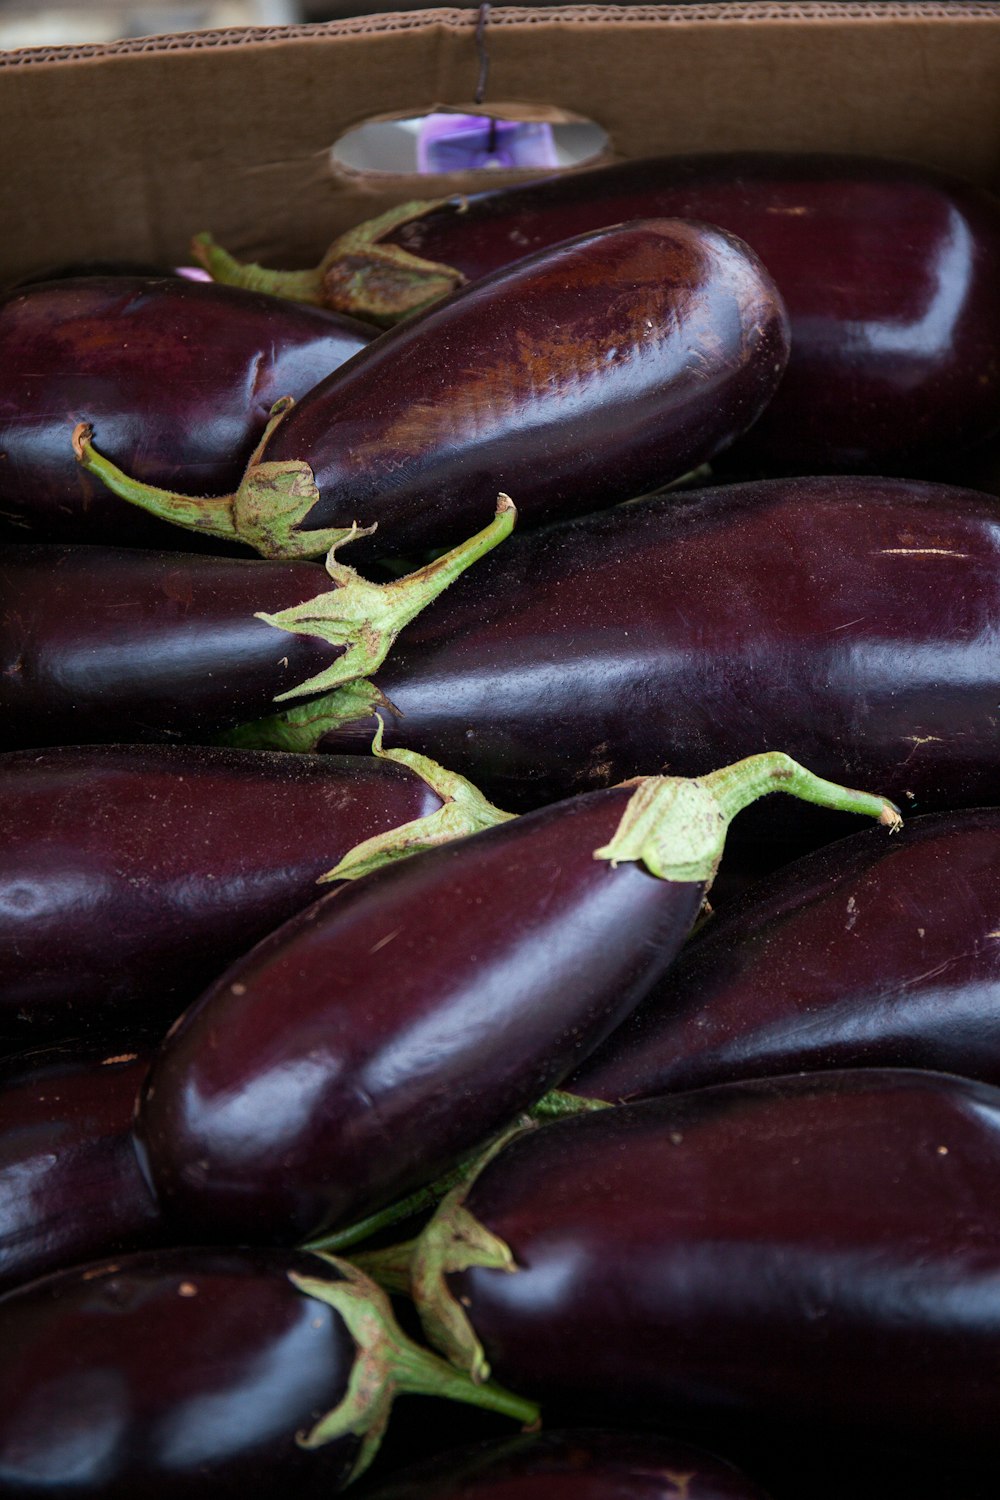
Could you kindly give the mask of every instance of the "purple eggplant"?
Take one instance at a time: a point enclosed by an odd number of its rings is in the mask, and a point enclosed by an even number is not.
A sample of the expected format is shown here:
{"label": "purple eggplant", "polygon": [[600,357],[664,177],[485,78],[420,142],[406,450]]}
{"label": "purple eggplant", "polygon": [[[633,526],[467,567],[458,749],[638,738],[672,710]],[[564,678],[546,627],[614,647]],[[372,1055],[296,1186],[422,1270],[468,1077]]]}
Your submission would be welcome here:
{"label": "purple eggplant", "polygon": [[[501,805],[515,810],[658,768],[695,776],[758,748],[779,745],[828,779],[878,787],[912,813],[987,804],[997,789],[1000,607],[1000,517],[994,499],[972,492],[908,481],[835,477],[762,482],[649,500],[517,538],[457,585],[410,629],[374,682],[400,712],[386,721],[386,743],[432,753],[474,781]],[[361,685],[329,700],[239,734],[240,743],[336,750],[368,748],[375,719],[358,711]],[[825,813],[815,821],[818,842],[851,830]]]}
{"label": "purple eggplant", "polygon": [[314,1500],[337,1492],[373,1458],[396,1393],[430,1392],[531,1420],[537,1409],[495,1388],[475,1386],[406,1338],[395,1324],[385,1299],[350,1266],[314,1256],[254,1250],[222,1252],[180,1248],[142,1253],[49,1276],[0,1300],[0,1491],[5,1497],[72,1496],[85,1500],[172,1500],[180,1494],[199,1500],[238,1500],[287,1493]]}
{"label": "purple eggplant", "polygon": [[160,1211],[138,1161],[132,1134],[136,1096],[150,1060],[151,1043],[144,1039],[132,1048],[127,1044],[112,1052],[74,1044],[23,1055],[0,1064],[0,1292],[63,1267],[155,1243],[162,1235]]}
{"label": "purple eggplant", "polygon": [[281,397],[300,397],[370,342],[375,330],[335,314],[277,303],[274,298],[179,279],[106,276],[54,281],[8,294],[0,306],[0,515],[26,540],[180,546],[176,531],[124,504],[80,468],[67,441],[68,428],[85,417],[98,424],[107,454],[149,484],[212,492],[235,485],[262,434],[272,405]]}
{"label": "purple eggplant", "polygon": [[496,1375],[551,1402],[571,1401],[580,1413],[655,1413],[660,1423],[710,1424],[718,1442],[741,1426],[760,1436],[785,1424],[801,1435],[916,1443],[997,1458],[996,1394],[1000,1335],[1000,1090],[945,1074],[870,1069],[750,1081],[608,1109],[525,1132],[490,1160],[473,1183],[453,1192],[416,1245],[412,1274],[426,1332],[464,1368]]}
{"label": "purple eggplant", "polygon": [[[501,488],[513,495],[523,520],[531,525],[630,497],[668,483],[707,460],[754,422],[775,390],[788,356],[787,325],[781,301],[760,262],[739,240],[711,226],[655,219],[614,227],[561,244],[466,289],[407,325],[393,329],[281,416],[234,494],[199,501],[135,483],[92,446],[88,427],[74,438],[80,462],[123,495],[162,517],[222,539],[246,541],[267,555],[316,555],[338,540],[355,520],[381,526],[371,549],[404,555],[452,544]],[[281,488],[282,516],[265,524]]]}
{"label": "purple eggplant", "polygon": [[793,350],[781,389],[759,422],[730,452],[733,464],[787,474],[847,469],[871,473],[902,472],[925,478],[928,463],[942,464],[1000,431],[1000,370],[994,354],[1000,338],[1000,204],[994,196],[954,176],[914,163],[843,154],[736,152],[636,160],[438,204],[420,216],[416,205],[370,227],[383,241],[366,250],[364,229],[355,229],[314,274],[295,273],[290,283],[257,267],[241,267],[208,242],[194,248],[217,278],[347,309],[364,285],[366,253],[376,291],[384,290],[386,263],[402,254],[421,258],[396,268],[402,280],[433,298],[464,279],[474,280],[567,238],[627,219],[664,215],[708,221],[740,237],[759,254],[788,306]]}
{"label": "purple eggplant", "polygon": [[[324,891],[316,882],[357,843],[420,819],[424,841],[443,820],[452,836],[506,817],[481,800],[456,827],[455,814],[466,809],[475,792],[426,762],[416,768],[354,757],[333,759],[189,746],[98,746],[15,752],[0,758],[0,1043],[80,1034],[111,1039],[132,1023],[166,1026],[233,960]],[[448,815],[432,816],[448,801]]]}
{"label": "purple eggplant", "polygon": [[729,818],[754,798],[779,789],[877,817],[891,825],[898,815],[881,798],[828,786],[780,755],[756,757],[692,784],[665,777],[569,800],[377,871],[310,906],[229,969],[177,1023],[158,1052],[138,1107],[137,1128],[158,1193],[184,1233],[217,1239],[302,1240],[351,1223],[436,1178],[482,1140],[549,1091],[620,1022],[672,960],[695,920],[719,859]]}
{"label": "purple eggplant", "polygon": [[443,1455],[397,1477],[373,1493],[370,1500],[766,1500],[764,1492],[719,1459],[675,1441],[657,1435],[595,1430],[545,1431],[479,1445]]}
{"label": "purple eggplant", "polygon": [[515,515],[511,501],[501,495],[495,520],[475,537],[414,573],[386,584],[372,584],[330,554],[325,569],[309,562],[211,557],[120,548],[31,545],[0,548],[0,746],[5,749],[60,743],[189,739],[226,729],[251,713],[272,711],[276,700],[313,696],[334,682],[350,683],[387,652],[398,630],[455,577],[510,532]]}
{"label": "purple eggplant", "polygon": [[707,924],[658,987],[565,1086],[577,1092],[607,1100],[632,1099],[746,1078],[833,1068],[884,1066],[938,1069],[1000,1085],[1000,810],[984,809],[914,819],[891,844],[854,835],[795,862]]}

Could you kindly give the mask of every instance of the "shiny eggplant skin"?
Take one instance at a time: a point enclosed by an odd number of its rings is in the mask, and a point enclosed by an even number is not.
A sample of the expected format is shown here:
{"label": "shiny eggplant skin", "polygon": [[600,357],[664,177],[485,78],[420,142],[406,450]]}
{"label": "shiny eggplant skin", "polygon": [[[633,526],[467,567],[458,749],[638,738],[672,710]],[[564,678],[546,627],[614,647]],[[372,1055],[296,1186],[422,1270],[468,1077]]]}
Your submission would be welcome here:
{"label": "shiny eggplant skin", "polygon": [[267,462],[306,460],[321,492],[302,529],[379,522],[380,531],[369,547],[392,545],[402,555],[459,541],[503,489],[514,498],[522,527],[628,498],[667,483],[710,458],[756,419],[775,389],[788,355],[785,313],[766,272],[741,242],[711,226],[657,220],[620,226],[561,245],[469,287],[380,339],[347,367],[316,386],[279,425],[264,452]]}
{"label": "shiny eggplant skin", "polygon": [[747,1078],[821,1069],[886,1066],[937,1069],[1000,1085],[1000,810],[983,809],[911,819],[891,842],[856,834],[794,862],[711,920],[642,1004],[566,1084],[580,1093],[611,1100],[640,1098]]}
{"label": "shiny eggplant skin", "polygon": [[763,1491],[718,1458],[658,1435],[596,1430],[533,1432],[445,1454],[395,1479],[371,1494],[371,1500],[766,1500]]}
{"label": "shiny eggplant skin", "polygon": [[376,331],[351,319],[237,289],[169,277],[88,277],[50,282],[8,294],[0,304],[0,514],[24,539],[184,548],[182,534],[120,500],[76,463],[70,439],[74,423],[87,418],[99,433],[102,452],[146,483],[203,494],[233,489],[263,430],[271,405],[282,396],[299,397],[366,346]]}
{"label": "shiny eggplant skin", "polygon": [[[402,715],[386,720],[386,743],[433,753],[513,810],[654,770],[695,776],[764,747],[779,746],[818,774],[852,785],[876,787],[910,813],[989,803],[997,787],[1000,605],[1000,518],[993,498],[951,487],[849,476],[756,482],[648,500],[513,539],[418,618],[374,679]],[[375,720],[364,718],[330,731],[320,742],[325,750],[366,749]],[[853,830],[850,823],[826,812],[815,815],[821,843]]]}
{"label": "shiny eggplant skin", "polygon": [[172,1500],[179,1495],[208,1500],[265,1500],[278,1493],[300,1493],[311,1479],[325,1476],[326,1493],[336,1493],[350,1468],[359,1440],[350,1438],[313,1453],[298,1445],[295,1438],[342,1398],[355,1357],[355,1344],[336,1310],[296,1290],[287,1274],[292,1269],[315,1277],[334,1273],[314,1257],[256,1250],[221,1252],[181,1249],[147,1252],[47,1277],[0,1300],[0,1491],[5,1497],[72,1496],[77,1500]]}
{"label": "shiny eggplant skin", "polygon": [[665,1097],[552,1124],[518,1138],[488,1165],[465,1198],[468,1211],[511,1248],[517,1272],[476,1268],[446,1276],[499,1378],[574,1404],[579,1411],[655,1411],[660,1422],[708,1423],[718,1445],[740,1426],[759,1436],[785,1422],[798,1433],[920,1444],[997,1457],[996,1396],[1000,1340],[1000,1091],[949,1075],[874,1068],[754,1081]]}
{"label": "shiny eggplant skin", "polygon": [[5,749],[60,743],[121,742],[193,738],[228,727],[244,716],[241,705],[254,703],[260,713],[272,712],[274,697],[329,666],[342,652],[316,637],[293,634],[255,618],[255,611],[276,612],[326,592],[331,582],[321,565],[104,547],[68,547],[42,544],[0,548],[0,746]]}
{"label": "shiny eggplant skin", "polygon": [[112,1039],[130,1024],[159,1024],[162,1031],[226,966],[270,931],[323,893],[317,882],[357,842],[437,810],[440,800],[415,773],[384,760],[313,757],[208,746],[70,746],[6,754],[0,765],[0,1042],[29,1041],[76,1034]]}
{"label": "shiny eggplant skin", "polygon": [[631,789],[612,789],[546,809],[388,867],[315,903],[230,968],[182,1018],[159,1050],[141,1100],[137,1128],[162,1202],[190,1235],[299,1241],[358,1218],[435,1177],[560,1081],[629,1011],[673,957],[699,912],[701,883],[660,881],[634,863],[610,864],[593,856],[615,831]]}
{"label": "shiny eggplant skin", "polygon": [[994,196],[956,177],[916,164],[864,156],[805,153],[720,153],[634,161],[485,194],[414,220],[388,237],[418,255],[452,265],[474,279],[568,236],[633,217],[672,215],[715,223],[750,244],[767,267],[788,307],[793,349],[782,387],[758,423],[730,452],[733,464],[780,473],[806,473],[845,469],[871,473],[900,472],[923,478],[928,463],[939,464],[997,434],[1000,422],[1000,206]]}
{"label": "shiny eggplant skin", "polygon": [[0,1063],[0,1292],[60,1268],[155,1243],[162,1233],[159,1208],[141,1169],[131,1133],[136,1097],[150,1060],[151,1044],[142,1040],[134,1049],[98,1050],[74,1044],[26,1054]]}

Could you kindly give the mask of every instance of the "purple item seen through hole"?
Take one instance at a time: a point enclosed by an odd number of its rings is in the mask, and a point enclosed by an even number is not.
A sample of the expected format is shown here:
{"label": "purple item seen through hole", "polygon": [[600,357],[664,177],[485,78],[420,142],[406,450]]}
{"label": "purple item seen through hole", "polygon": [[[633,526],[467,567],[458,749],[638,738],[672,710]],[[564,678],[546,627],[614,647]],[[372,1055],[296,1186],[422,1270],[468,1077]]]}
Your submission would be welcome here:
{"label": "purple item seen through hole", "polygon": [[431,174],[490,168],[554,168],[559,166],[552,128],[548,123],[498,120],[485,116],[436,113],[427,116],[421,124],[417,138],[417,164],[419,173]]}

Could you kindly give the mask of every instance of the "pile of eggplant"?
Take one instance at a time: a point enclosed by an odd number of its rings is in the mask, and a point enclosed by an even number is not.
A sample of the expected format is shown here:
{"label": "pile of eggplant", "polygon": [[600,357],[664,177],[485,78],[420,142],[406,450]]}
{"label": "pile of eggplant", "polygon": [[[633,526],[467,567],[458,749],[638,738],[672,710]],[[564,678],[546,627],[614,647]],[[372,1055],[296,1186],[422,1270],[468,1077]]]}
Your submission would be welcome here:
{"label": "pile of eggplant", "polygon": [[1000,200],[938,170],[871,157],[732,153],[629,161],[455,201],[406,204],[336,240],[318,268],[283,272],[243,263],[202,232],[191,249],[212,280],[134,265],[56,268],[0,296],[0,1496],[113,1500],[336,1495],[425,1500],[993,1500],[1000,1450],[1000,499],[971,483],[1000,453]]}

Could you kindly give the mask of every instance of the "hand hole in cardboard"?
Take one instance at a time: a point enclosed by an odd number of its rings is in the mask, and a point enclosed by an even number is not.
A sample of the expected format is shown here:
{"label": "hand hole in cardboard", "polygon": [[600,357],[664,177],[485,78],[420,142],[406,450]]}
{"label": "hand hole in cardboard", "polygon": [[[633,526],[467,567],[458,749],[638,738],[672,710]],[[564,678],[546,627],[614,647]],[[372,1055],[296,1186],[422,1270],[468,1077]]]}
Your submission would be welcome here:
{"label": "hand hole in cardboard", "polygon": [[607,133],[594,122],[559,110],[534,107],[468,105],[435,108],[423,114],[373,118],[343,134],[330,150],[334,172],[430,178],[481,171],[500,178],[510,174],[557,171],[596,161],[608,147]]}

